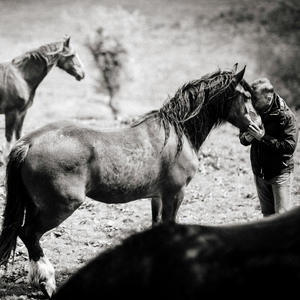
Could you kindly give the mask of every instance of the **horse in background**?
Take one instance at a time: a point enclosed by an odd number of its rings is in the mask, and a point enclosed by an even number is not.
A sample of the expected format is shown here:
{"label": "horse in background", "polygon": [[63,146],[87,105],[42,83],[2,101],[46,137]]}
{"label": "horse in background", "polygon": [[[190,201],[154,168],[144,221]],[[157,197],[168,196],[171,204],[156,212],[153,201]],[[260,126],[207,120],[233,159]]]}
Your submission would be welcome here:
{"label": "horse in background", "polygon": [[70,37],[66,37],[63,41],[55,42],[43,45],[36,49],[29,51],[22,55],[15,58],[10,62],[0,63],[0,114],[5,114],[5,129],[6,145],[3,149],[3,157],[5,162],[15,140],[20,138],[24,120],[28,108],[32,105],[36,90],[39,85],[52,68],[56,66],[64,70],[79,80],[84,79],[84,74],[83,67],[77,54],[70,46]]}
{"label": "horse in background", "polygon": [[39,241],[45,232],[57,226],[73,213],[84,201],[86,196],[105,203],[124,203],[144,198],[152,198],[152,224],[175,222],[178,209],[184,197],[185,189],[196,172],[198,164],[198,152],[212,128],[228,121],[242,130],[246,130],[251,122],[261,127],[261,121],[252,105],[249,87],[243,79],[245,68],[238,73],[234,71],[218,71],[186,84],[158,110],[153,111],[145,115],[138,121],[127,128],[107,132],[90,129],[68,122],[50,124],[21,138],[11,151],[7,167],[7,194],[2,231],[0,238],[0,264],[7,264],[11,253],[15,248],[18,235],[28,249],[30,262],[29,277],[32,282],[39,286],[46,295],[51,295],[55,289],[54,268],[44,254]]}
{"label": "horse in background", "polygon": [[283,214],[266,218],[260,221],[232,225],[212,226],[165,224],[132,236],[123,241],[123,244],[104,252],[81,269],[64,284],[51,299],[55,300],[72,299],[130,299],[135,300],[140,299],[151,300],[155,299],[192,300],[201,299],[205,300],[216,299],[255,299],[259,297],[266,299],[294,299],[299,291],[300,279],[300,206]]}

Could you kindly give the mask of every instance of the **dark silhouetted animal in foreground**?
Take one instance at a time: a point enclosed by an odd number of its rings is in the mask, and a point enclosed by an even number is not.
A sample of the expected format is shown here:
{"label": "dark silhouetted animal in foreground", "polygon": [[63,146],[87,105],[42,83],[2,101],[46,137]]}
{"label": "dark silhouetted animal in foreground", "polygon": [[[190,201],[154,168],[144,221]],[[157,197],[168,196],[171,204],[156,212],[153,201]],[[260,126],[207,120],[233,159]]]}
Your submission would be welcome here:
{"label": "dark silhouetted animal in foreground", "polygon": [[84,201],[86,196],[105,203],[123,203],[144,198],[152,198],[152,216],[153,224],[160,222],[175,222],[176,214],[184,196],[185,189],[197,170],[198,162],[197,152],[213,127],[227,120],[244,131],[249,126],[252,116],[259,127],[261,123],[252,105],[250,94],[243,78],[245,69],[238,73],[234,71],[219,71],[188,83],[178,90],[174,97],[165,103],[161,109],[149,113],[136,123],[122,130],[106,132],[85,128],[72,123],[56,123],[48,125],[21,138],[11,151],[7,168],[7,197],[2,232],[0,238],[0,264],[6,264],[19,236],[28,249],[30,261],[29,278],[50,296],[55,288],[54,268],[45,256],[39,242],[42,235],[47,231],[57,226],[73,213]]}
{"label": "dark silhouetted animal in foreground", "polygon": [[32,105],[36,90],[39,85],[52,68],[56,66],[64,70],[79,80],[84,79],[84,71],[78,56],[74,50],[70,46],[70,37],[66,37],[63,41],[46,44],[15,58],[10,62],[0,64],[0,114],[5,114],[5,127],[6,145],[3,150],[3,160],[5,160],[10,151],[15,139],[18,140],[20,137],[24,119],[28,108]]}
{"label": "dark silhouetted animal in foreground", "polygon": [[175,224],[161,225],[149,230],[132,236],[124,241],[123,244],[101,254],[72,276],[53,296],[52,300],[74,299],[177,299],[255,299],[265,297],[265,299],[276,299],[280,296],[284,299],[296,299],[299,292],[300,278],[300,207],[281,215],[267,218],[261,221],[241,225],[219,226],[180,225]]}

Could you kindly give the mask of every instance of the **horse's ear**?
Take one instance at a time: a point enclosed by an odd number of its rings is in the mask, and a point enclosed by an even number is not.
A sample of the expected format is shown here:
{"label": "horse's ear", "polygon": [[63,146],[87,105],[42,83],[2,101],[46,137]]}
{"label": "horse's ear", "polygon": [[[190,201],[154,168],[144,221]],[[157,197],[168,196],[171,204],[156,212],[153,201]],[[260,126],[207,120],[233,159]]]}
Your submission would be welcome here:
{"label": "horse's ear", "polygon": [[235,75],[234,74],[235,83],[238,84],[243,78],[245,72],[246,66],[240,71],[240,72]]}
{"label": "horse's ear", "polygon": [[64,47],[70,47],[70,39],[71,37],[67,35],[64,37]]}
{"label": "horse's ear", "polygon": [[238,63],[235,63],[233,66],[232,71],[235,75],[236,72],[238,67]]}

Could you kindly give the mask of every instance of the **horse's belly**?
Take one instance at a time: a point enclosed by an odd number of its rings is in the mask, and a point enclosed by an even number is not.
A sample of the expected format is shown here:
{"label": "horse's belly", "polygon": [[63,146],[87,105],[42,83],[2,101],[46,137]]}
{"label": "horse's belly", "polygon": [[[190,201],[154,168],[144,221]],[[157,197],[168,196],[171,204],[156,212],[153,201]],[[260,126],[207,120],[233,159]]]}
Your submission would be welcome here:
{"label": "horse's belly", "polygon": [[104,203],[111,204],[125,203],[133,201],[144,198],[149,198],[154,196],[158,194],[158,189],[153,187],[151,188],[153,189],[145,188],[143,191],[139,190],[133,188],[132,190],[113,187],[109,187],[109,191],[108,189],[99,190],[95,191],[91,191],[87,193],[87,197]]}
{"label": "horse's belly", "polygon": [[149,165],[149,168],[143,171],[138,169],[132,170],[132,172],[124,172],[115,170],[115,172],[111,170],[107,172],[104,171],[97,176],[91,176],[88,185],[87,196],[96,200],[107,203],[123,203],[143,198],[148,198],[158,194],[160,183],[160,175],[158,170],[152,166],[152,169]]}
{"label": "horse's belly", "polygon": [[153,155],[148,154],[145,150],[141,149],[140,151],[145,151],[140,155],[138,150],[130,155],[125,155],[121,150],[117,152],[109,155],[107,152],[103,158],[96,161],[90,165],[90,170],[91,170],[87,185],[87,196],[99,201],[109,203],[122,203],[131,201],[142,198],[147,198],[157,194],[160,185],[161,169],[160,160]]}

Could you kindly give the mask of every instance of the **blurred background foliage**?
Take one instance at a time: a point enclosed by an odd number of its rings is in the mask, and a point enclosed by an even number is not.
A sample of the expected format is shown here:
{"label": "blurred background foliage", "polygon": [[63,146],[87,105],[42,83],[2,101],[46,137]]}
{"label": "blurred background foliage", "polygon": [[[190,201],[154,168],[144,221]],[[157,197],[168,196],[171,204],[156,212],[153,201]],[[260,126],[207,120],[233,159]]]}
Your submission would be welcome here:
{"label": "blurred background foliage", "polygon": [[[77,119],[85,121],[112,119],[115,113],[110,104],[110,99],[114,98],[114,107],[124,115],[136,115],[157,108],[184,83],[197,78],[218,68],[229,69],[234,63],[239,62],[240,66],[247,65],[245,78],[250,82],[259,77],[265,76],[270,78],[279,94],[296,108],[300,108],[300,99],[299,28],[300,12],[298,0],[255,0],[251,1],[241,0],[152,0],[88,0],[84,1],[74,0],[0,0],[0,61],[8,60],[28,50],[47,42],[59,39],[67,33],[73,36],[71,40],[85,65],[87,75],[85,80],[79,83],[58,71],[51,73],[38,91],[35,104],[30,110],[25,127],[32,129],[55,119]],[[107,89],[103,75],[103,58],[96,57],[86,41],[99,41],[99,28],[105,33],[105,37],[117,44],[126,52],[116,65],[112,56],[108,59],[116,68],[118,75],[112,79],[111,88]]]}
{"label": "blurred background foliage", "polygon": [[278,92],[286,99],[288,103],[294,106],[298,109],[300,108],[300,21],[300,2],[297,0],[286,0],[284,1],[262,1],[256,5],[251,2],[245,2],[238,6],[233,7],[221,12],[215,20],[222,23],[231,24],[235,29],[237,34],[245,34],[249,33],[249,47],[256,46],[256,55],[257,73],[263,73],[270,78]]}
{"label": "blurred background foliage", "polygon": [[[223,8],[216,14],[208,15],[198,14],[191,20],[185,16],[169,25],[169,31],[182,31],[189,35],[190,33],[197,34],[193,29],[198,28],[199,35],[204,31],[211,32],[211,35],[216,36],[216,31],[221,36],[227,33],[231,36],[238,36],[242,37],[243,48],[247,54],[254,56],[255,64],[253,72],[260,76],[265,76],[270,78],[274,85],[277,92],[291,105],[298,109],[300,108],[300,38],[300,2],[297,0],[288,0],[284,1],[257,1],[256,3],[248,1],[242,1],[237,5],[229,5]],[[160,24],[155,24],[153,28],[147,28],[148,32],[158,30],[166,25]]]}

